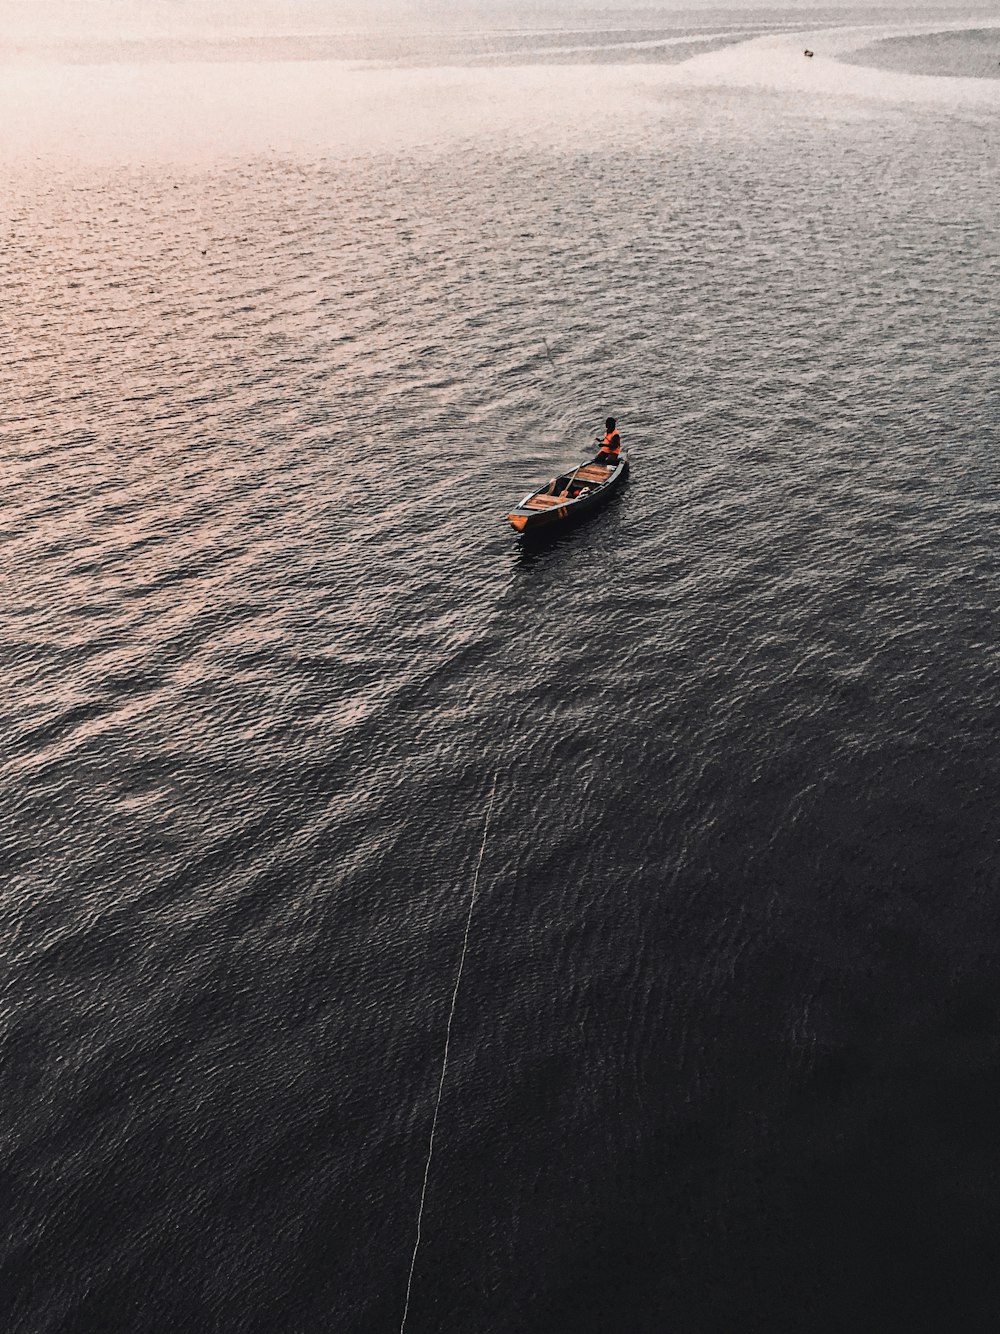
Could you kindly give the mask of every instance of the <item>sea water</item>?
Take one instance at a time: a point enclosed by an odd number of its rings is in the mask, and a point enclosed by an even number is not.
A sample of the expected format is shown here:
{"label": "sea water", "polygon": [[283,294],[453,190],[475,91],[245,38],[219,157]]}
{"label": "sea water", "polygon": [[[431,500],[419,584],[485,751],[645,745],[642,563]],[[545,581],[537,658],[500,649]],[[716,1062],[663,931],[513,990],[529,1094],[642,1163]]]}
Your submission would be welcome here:
{"label": "sea water", "polygon": [[[0,67],[2,571],[2,1060],[0,1307],[12,1331],[379,1331],[399,1328],[453,987],[492,782],[496,784],[437,1124],[406,1328],[416,1331],[888,1331],[992,1328],[997,1307],[1000,821],[997,291],[1000,85],[981,68],[928,72],[936,52],[1000,46],[984,15],[717,11],[327,24],[178,29],[164,9],[155,30],[14,34]],[[587,524],[540,548],[522,544],[503,517],[524,491],[585,456],[611,412],[634,462],[627,489]]]}

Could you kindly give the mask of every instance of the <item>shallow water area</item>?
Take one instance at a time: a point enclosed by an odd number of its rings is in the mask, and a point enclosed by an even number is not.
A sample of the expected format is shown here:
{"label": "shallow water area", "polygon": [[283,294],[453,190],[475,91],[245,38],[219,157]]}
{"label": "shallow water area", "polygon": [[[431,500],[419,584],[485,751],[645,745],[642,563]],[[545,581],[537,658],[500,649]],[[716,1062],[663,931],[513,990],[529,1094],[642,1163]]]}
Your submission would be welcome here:
{"label": "shallow water area", "polygon": [[[851,66],[847,54],[907,27],[742,12],[695,22],[571,24],[495,37],[480,30],[288,54],[294,33],[244,59],[201,58],[12,61],[0,70],[4,328],[0,567],[5,575],[1,912],[9,943],[0,1014],[3,1327],[12,1331],[399,1329],[469,890],[483,852],[405,1328],[418,1331],[978,1330],[995,1305],[998,884],[998,542],[1000,382],[993,345],[1000,140],[996,81]],[[627,488],[589,522],[541,547],[520,543],[503,514],[531,486],[580,459],[610,410],[634,461]]]}

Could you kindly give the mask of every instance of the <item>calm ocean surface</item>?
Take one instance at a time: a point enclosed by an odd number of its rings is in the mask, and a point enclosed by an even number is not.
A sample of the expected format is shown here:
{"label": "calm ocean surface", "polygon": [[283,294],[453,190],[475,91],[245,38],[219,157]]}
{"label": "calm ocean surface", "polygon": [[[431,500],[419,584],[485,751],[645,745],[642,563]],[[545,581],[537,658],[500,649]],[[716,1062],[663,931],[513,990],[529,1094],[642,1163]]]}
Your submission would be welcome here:
{"label": "calm ocean surface", "polygon": [[[0,291],[2,920],[6,945],[0,983],[0,1324],[9,1333],[397,1331],[400,1326],[451,998],[484,828],[487,837],[450,1046],[406,1327],[412,1334],[990,1331],[1000,1320],[1000,647],[1000,373],[997,350],[1000,82],[929,74],[945,28],[968,62],[1000,60],[1000,32],[952,10],[947,21],[822,30],[767,14],[468,33],[329,36],[317,61],[302,48],[68,50],[0,65]],[[616,415],[635,467],[625,492],[590,522],[543,547],[524,547],[502,519],[520,494],[582,456],[608,411]]]}

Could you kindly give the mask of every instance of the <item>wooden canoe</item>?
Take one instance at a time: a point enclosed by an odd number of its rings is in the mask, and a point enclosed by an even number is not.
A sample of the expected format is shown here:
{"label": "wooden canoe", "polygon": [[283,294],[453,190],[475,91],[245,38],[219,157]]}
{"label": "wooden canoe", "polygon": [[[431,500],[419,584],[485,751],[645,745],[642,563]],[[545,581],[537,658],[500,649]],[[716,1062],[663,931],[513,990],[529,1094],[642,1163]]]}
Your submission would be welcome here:
{"label": "wooden canoe", "polygon": [[518,532],[531,533],[570,522],[602,504],[623,482],[628,473],[629,465],[627,456],[622,451],[615,466],[607,466],[590,461],[558,476],[524,497],[508,515],[508,520]]}

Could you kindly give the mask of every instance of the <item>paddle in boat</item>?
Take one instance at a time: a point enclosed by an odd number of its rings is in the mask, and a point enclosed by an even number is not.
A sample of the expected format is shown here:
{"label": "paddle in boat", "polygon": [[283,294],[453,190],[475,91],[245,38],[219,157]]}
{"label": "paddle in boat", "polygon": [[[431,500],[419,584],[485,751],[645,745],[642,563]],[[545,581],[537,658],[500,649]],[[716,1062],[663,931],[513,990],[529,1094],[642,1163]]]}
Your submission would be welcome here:
{"label": "paddle in boat", "polygon": [[608,465],[589,460],[571,471],[558,476],[523,498],[507,517],[517,531],[530,534],[570,522],[602,504],[621,484],[628,474],[629,460],[623,451]]}

